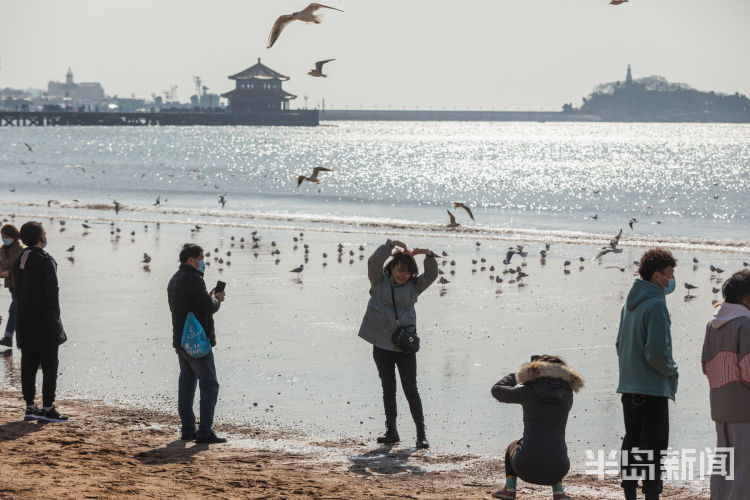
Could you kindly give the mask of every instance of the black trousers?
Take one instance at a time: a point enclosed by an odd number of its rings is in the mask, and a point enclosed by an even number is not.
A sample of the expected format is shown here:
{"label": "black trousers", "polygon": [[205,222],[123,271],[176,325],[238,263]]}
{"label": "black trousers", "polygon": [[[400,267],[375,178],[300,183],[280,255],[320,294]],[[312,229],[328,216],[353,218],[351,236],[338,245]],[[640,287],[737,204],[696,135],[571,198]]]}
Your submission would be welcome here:
{"label": "black trousers", "polygon": [[[650,496],[662,493],[661,466],[662,451],[667,449],[669,431],[668,398],[637,394],[622,394],[621,398],[623,409],[625,428],[625,434],[622,444],[622,451],[627,451],[627,467],[623,458],[621,466],[623,477],[621,485],[626,491],[636,491],[638,484],[638,475],[643,481],[643,493]],[[651,460],[647,459],[647,452],[653,452]],[[633,453],[634,447],[639,449]]]}
{"label": "black trousers", "polygon": [[416,375],[417,369],[416,354],[411,354],[400,352],[384,350],[373,346],[373,357],[381,380],[383,391],[383,399],[386,417],[386,426],[395,428],[397,416],[395,368],[398,367],[402,388],[407,399],[413,419],[419,431],[424,427],[424,418],[421,400],[417,387]]}
{"label": "black trousers", "polygon": [[24,399],[27,405],[33,405],[35,402],[36,390],[36,377],[38,368],[41,363],[43,375],[42,391],[43,401],[43,406],[46,407],[54,406],[58,366],[58,347],[43,349],[21,349],[21,371],[22,391]]}

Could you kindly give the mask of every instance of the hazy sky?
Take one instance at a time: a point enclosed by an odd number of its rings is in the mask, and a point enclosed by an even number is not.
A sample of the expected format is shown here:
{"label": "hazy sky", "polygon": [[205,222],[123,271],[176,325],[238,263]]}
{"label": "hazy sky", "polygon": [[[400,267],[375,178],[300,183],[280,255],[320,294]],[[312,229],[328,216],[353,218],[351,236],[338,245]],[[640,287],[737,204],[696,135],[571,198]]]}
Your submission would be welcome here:
{"label": "hazy sky", "polygon": [[[0,0],[0,87],[45,88],[49,80],[63,81],[68,67],[72,67],[76,81],[100,81],[108,95],[148,97],[161,93],[175,83],[180,101],[195,93],[192,76],[199,75],[212,92],[223,93],[234,87],[227,77],[254,64],[259,56],[266,65],[292,78],[283,87],[299,97],[291,107],[303,106],[302,96],[308,95],[311,107],[325,98],[327,107],[459,108],[486,109],[559,109],[564,102],[578,104],[599,83],[623,79],[627,63],[632,65],[634,78],[658,74],[673,82],[684,82],[698,89],[750,95],[750,28],[750,0],[634,0],[617,7],[608,5],[608,0],[369,0],[327,0],[327,4],[346,12],[327,11],[321,25],[307,25],[297,22],[288,26],[272,49],[266,49],[267,36],[277,16],[305,8],[305,0],[215,0],[211,2],[192,0]],[[316,79],[305,75],[316,60],[337,58],[325,68],[330,77]]]}

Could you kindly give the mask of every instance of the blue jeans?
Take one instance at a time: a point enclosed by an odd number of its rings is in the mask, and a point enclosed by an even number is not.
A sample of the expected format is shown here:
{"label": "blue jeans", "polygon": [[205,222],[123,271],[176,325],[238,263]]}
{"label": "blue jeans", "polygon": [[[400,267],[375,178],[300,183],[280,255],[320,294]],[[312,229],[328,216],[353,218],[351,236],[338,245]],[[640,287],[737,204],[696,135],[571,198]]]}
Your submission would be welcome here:
{"label": "blue jeans", "polygon": [[196,386],[200,385],[200,422],[196,436],[204,436],[212,432],[212,426],[219,388],[212,352],[201,358],[193,358],[180,349],[178,356],[180,368],[178,400],[178,411],[181,421],[183,435],[192,434],[195,430],[195,415],[193,409],[193,405]]}
{"label": "blue jeans", "polygon": [[15,299],[14,288],[10,288],[11,297],[11,301],[10,306],[8,312],[8,319],[6,325],[5,333],[5,337],[12,338],[15,330],[16,320],[16,308]]}

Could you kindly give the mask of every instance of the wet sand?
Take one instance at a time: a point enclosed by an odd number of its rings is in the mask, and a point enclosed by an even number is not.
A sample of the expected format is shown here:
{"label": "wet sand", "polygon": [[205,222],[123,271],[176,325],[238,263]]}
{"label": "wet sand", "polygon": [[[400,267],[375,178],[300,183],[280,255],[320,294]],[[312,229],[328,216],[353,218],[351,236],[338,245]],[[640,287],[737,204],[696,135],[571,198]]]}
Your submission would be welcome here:
{"label": "wet sand", "polygon": [[[219,424],[217,431],[229,435],[231,442],[219,445],[202,445],[177,440],[178,419],[165,413],[112,406],[97,401],[61,400],[57,404],[71,417],[67,425],[23,421],[20,393],[0,390],[0,497],[10,499],[35,498],[295,498],[487,498],[497,488],[502,464],[500,460],[420,451],[402,445],[390,449],[353,441],[308,443],[304,446],[284,435],[253,428]],[[577,499],[596,500],[620,497],[616,480],[597,481],[595,477],[573,474],[566,478],[568,492]],[[548,487],[530,486],[519,482],[519,499],[546,499],[551,497]],[[661,498],[687,500],[708,498],[704,493],[668,486]]]}

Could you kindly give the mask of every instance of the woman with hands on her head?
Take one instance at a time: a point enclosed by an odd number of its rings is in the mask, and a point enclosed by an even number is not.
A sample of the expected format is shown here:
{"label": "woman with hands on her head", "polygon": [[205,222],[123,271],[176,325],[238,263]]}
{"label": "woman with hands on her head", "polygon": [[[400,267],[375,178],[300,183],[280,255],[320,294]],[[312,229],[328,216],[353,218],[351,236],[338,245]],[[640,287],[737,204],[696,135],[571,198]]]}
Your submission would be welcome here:
{"label": "woman with hands on her head", "polygon": [[[381,380],[386,418],[386,433],[377,439],[377,443],[392,444],[400,441],[396,423],[397,416],[395,371],[397,366],[402,388],[407,399],[416,428],[417,448],[428,448],[429,444],[426,438],[422,405],[416,382],[416,353],[407,353],[392,341],[392,336],[399,326],[416,325],[416,315],[415,306],[418,296],[434,282],[438,275],[438,268],[435,254],[428,249],[416,248],[410,251],[402,241],[388,240],[373,252],[368,261],[369,292],[370,298],[358,335],[373,345],[373,357]],[[414,255],[424,255],[424,272],[420,275]]]}

